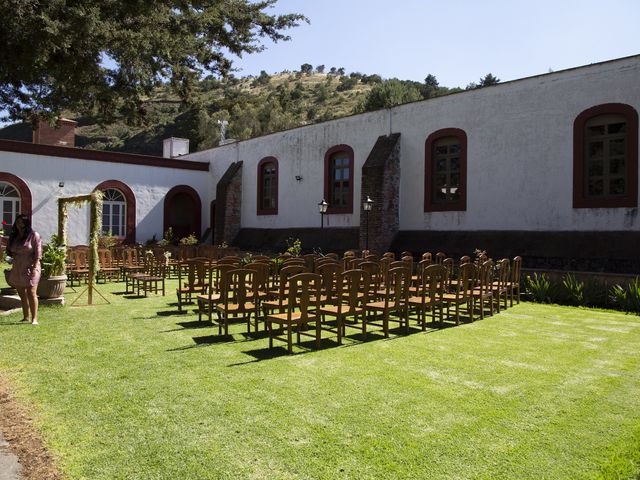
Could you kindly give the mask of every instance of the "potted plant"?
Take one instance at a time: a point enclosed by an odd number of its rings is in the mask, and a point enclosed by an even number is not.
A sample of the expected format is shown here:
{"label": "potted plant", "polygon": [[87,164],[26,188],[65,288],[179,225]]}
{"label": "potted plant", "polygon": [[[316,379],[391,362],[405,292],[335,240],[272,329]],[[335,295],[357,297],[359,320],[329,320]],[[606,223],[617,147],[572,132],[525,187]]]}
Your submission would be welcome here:
{"label": "potted plant", "polygon": [[65,274],[66,247],[60,243],[57,235],[52,235],[50,243],[44,246],[41,260],[42,272],[40,281],[37,288],[37,293],[39,297],[47,299],[62,297],[66,284],[67,278]]}

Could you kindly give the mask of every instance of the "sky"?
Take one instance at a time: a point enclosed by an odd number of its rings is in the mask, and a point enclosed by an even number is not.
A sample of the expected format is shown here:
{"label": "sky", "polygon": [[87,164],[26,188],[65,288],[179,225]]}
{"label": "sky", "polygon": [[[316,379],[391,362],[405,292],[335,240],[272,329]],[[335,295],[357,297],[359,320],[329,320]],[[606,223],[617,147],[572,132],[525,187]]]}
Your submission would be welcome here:
{"label": "sky", "polygon": [[640,53],[640,0],[528,0],[443,1],[423,0],[280,0],[269,13],[302,13],[311,21],[287,32],[292,38],[287,42],[265,42],[265,51],[236,59],[237,76],[258,75],[262,69],[270,74],[286,70],[299,70],[302,64],[344,67],[347,73],[379,74],[384,78],[421,81],[429,74],[435,75],[442,87],[464,87],[490,72],[502,81],[506,81],[623,57]]}

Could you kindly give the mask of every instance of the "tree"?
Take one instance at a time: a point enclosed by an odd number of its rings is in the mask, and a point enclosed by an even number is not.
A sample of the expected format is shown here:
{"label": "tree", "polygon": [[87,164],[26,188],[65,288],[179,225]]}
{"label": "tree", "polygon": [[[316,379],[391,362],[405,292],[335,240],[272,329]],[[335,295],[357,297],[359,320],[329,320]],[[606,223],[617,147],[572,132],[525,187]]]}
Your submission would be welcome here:
{"label": "tree", "polygon": [[305,63],[301,65],[301,72],[304,74],[310,75],[313,71],[313,67],[312,65],[308,63]]}
{"label": "tree", "polygon": [[197,80],[208,74],[226,75],[232,67],[231,57],[261,51],[263,37],[275,41],[290,39],[282,32],[308,19],[298,14],[270,15],[265,12],[278,0],[222,0],[133,2],[128,0],[53,0],[45,2],[29,0],[0,1],[0,15],[6,20],[0,30],[0,110],[6,109],[11,120],[34,120],[38,117],[55,117],[64,109],[98,116],[107,122],[119,114],[132,121],[144,116],[143,100],[161,82],[168,81],[182,100],[188,102],[193,98]]}
{"label": "tree", "polygon": [[484,77],[480,79],[480,81],[478,85],[479,87],[483,87],[498,84],[501,80],[490,73],[489,73],[484,76]]}
{"label": "tree", "polygon": [[325,65],[323,64],[321,65],[316,66],[316,72],[320,74],[324,73],[325,67]]}
{"label": "tree", "polygon": [[403,82],[397,79],[391,79],[375,85],[365,98],[361,105],[357,108],[357,112],[363,112],[386,108],[422,99],[420,92],[411,82]]}
{"label": "tree", "polygon": [[490,73],[489,73],[482,77],[479,81],[479,83],[472,82],[466,86],[467,90],[485,87],[487,86],[494,85],[498,84],[501,80]]}
{"label": "tree", "polygon": [[425,79],[424,78],[424,83],[426,86],[431,88],[435,90],[439,87],[439,83],[434,75],[430,74],[429,73]]}

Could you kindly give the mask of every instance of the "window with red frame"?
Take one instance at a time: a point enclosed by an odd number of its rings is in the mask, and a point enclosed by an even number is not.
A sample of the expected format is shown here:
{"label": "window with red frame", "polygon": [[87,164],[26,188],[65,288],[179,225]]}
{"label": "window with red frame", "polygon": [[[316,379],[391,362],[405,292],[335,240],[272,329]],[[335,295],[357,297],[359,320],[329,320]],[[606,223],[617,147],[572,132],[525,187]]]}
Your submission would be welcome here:
{"label": "window with red frame", "polygon": [[324,197],[328,204],[327,213],[332,214],[353,213],[353,195],[354,153],[351,147],[343,144],[332,147],[325,153],[325,174]]}
{"label": "window with red frame", "polygon": [[581,113],[574,123],[574,207],[595,208],[630,207],[637,206],[637,171],[638,117],[636,112],[631,106],[620,104],[608,104],[593,107]]}
{"label": "window with red frame", "polygon": [[258,214],[277,214],[278,184],[278,171],[277,160],[272,157],[267,157],[260,162],[258,166]]}
{"label": "window with red frame", "polygon": [[459,129],[449,128],[436,131],[429,136],[425,145],[425,196],[424,207],[425,211],[466,211],[466,170],[467,142],[465,132]]}

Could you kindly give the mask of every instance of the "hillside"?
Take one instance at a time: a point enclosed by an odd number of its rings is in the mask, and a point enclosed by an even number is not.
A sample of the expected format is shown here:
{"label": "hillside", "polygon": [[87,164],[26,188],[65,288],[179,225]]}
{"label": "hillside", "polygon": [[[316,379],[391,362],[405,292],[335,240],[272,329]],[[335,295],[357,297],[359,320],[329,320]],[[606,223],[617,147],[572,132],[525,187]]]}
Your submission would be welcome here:
{"label": "hillside", "polygon": [[[172,136],[190,139],[190,148],[193,152],[216,146],[220,139],[219,119],[229,121],[226,138],[245,139],[277,131],[333,119],[356,113],[458,91],[438,86],[433,76],[430,83],[382,79],[377,75],[324,73],[308,71],[304,72],[284,72],[272,75],[263,72],[258,77],[229,78],[222,80],[210,77],[196,84],[195,102],[185,106],[167,86],[161,86],[144,104],[144,123],[130,126],[122,121],[103,126],[94,118],[76,115],[72,112],[65,112],[63,116],[77,120],[76,147],[154,155],[162,155],[162,139]],[[13,124],[0,130],[0,138],[25,141],[31,141],[31,126],[24,124]]]}

